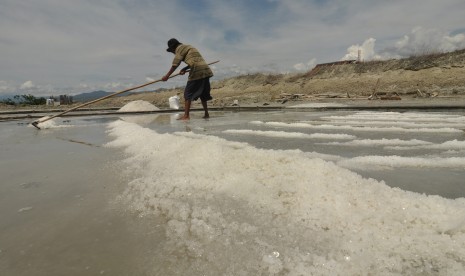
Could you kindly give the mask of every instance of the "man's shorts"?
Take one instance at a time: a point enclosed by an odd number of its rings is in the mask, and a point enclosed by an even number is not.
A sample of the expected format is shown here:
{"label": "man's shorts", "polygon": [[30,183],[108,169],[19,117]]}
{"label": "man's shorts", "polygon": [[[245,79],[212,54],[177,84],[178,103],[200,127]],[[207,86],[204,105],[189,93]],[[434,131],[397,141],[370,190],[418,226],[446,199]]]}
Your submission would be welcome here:
{"label": "man's shorts", "polygon": [[210,83],[209,78],[204,78],[202,79],[195,80],[191,81],[188,81],[185,88],[184,95],[185,100],[190,100],[194,101],[200,98],[202,102],[203,101],[207,101],[212,100],[210,93],[211,88],[210,87]]}

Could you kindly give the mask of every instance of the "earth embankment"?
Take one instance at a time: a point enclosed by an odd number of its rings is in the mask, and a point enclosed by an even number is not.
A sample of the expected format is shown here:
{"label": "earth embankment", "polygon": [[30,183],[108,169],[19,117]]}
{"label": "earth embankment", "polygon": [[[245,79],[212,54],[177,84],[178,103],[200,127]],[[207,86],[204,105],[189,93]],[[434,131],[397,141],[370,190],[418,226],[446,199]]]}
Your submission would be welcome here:
{"label": "earth embankment", "polygon": [[[404,59],[380,61],[357,62],[342,64],[326,64],[318,66],[309,72],[297,74],[266,74],[258,73],[239,76],[221,80],[213,80],[211,93],[214,99],[209,106],[217,107],[233,105],[235,99],[242,105],[287,104],[302,101],[321,101],[350,99],[355,100],[396,100],[429,99],[433,101],[438,99],[454,101],[454,99],[465,100],[465,49],[454,52],[416,56]],[[141,100],[149,102],[160,108],[168,108],[170,96],[179,95],[182,103],[182,97],[183,87],[158,92],[146,92],[134,93],[127,96],[110,98],[92,105],[92,107],[121,107],[130,101]],[[201,105],[195,102],[193,107]]]}
{"label": "earth embankment", "polygon": [[[216,106],[232,105],[235,99],[241,104],[256,105],[298,101],[319,101],[331,99],[340,99],[381,100],[386,99],[407,100],[416,99],[465,98],[465,49],[449,53],[424,55],[399,60],[373,61],[336,65],[318,66],[309,72],[298,74],[265,74],[259,73],[239,76],[221,80],[212,81],[212,95],[214,99],[211,105]],[[182,87],[158,93],[140,93],[121,98],[109,100],[108,105],[117,105],[134,100],[146,100],[161,108],[168,106],[168,98],[179,93],[182,99]]]}

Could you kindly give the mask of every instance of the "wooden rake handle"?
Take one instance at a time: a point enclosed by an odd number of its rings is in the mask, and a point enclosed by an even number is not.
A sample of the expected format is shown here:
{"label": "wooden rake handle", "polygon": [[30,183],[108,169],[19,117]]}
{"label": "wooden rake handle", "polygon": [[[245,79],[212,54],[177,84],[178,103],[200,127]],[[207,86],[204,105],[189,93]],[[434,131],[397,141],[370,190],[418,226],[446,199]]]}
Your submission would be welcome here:
{"label": "wooden rake handle", "polygon": [[[82,104],[62,112],[46,118],[37,120],[31,123],[32,125],[38,129],[40,129],[41,128],[37,125],[39,124],[57,117],[59,117],[65,114],[83,107],[103,100],[110,98],[123,93],[138,89],[158,82],[162,81],[162,79],[158,79],[158,80],[153,81],[137,86],[113,93],[95,100],[88,102]],[[169,77],[170,79],[180,75],[180,72],[177,73]],[[219,60],[207,64],[211,65],[219,62]],[[189,70],[185,71],[189,73]]]}

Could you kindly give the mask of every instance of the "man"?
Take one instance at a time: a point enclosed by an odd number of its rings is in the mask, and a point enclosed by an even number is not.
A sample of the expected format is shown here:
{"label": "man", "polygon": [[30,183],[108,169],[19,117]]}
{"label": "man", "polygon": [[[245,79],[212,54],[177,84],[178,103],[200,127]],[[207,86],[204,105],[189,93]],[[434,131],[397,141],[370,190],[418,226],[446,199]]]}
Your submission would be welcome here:
{"label": "man", "polygon": [[190,116],[189,114],[192,101],[194,101],[200,98],[204,111],[204,118],[209,118],[207,102],[212,99],[210,92],[210,79],[213,75],[211,70],[197,49],[190,45],[182,44],[177,39],[173,38],[168,41],[168,47],[167,52],[172,52],[175,56],[173,60],[171,69],[169,71],[162,79],[163,81],[167,81],[172,73],[173,73],[183,60],[187,65],[187,66],[181,69],[180,74],[183,75],[188,70],[190,70],[188,80],[184,92],[185,105],[184,114],[179,120],[189,120]]}

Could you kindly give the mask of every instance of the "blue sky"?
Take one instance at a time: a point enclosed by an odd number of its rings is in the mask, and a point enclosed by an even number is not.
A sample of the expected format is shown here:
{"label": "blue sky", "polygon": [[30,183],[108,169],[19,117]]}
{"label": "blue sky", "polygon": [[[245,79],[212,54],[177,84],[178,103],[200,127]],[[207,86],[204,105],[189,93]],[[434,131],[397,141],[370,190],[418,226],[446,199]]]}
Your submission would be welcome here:
{"label": "blue sky", "polygon": [[[448,51],[465,48],[465,0],[412,0],[406,1],[352,0],[237,0],[233,1],[213,0],[177,0],[169,1],[145,0],[0,0],[0,94],[33,94],[39,96],[82,93],[96,90],[117,91],[162,77],[169,69],[173,56],[165,51],[167,40],[174,36],[184,43],[197,47],[207,61],[222,60],[214,67],[215,79],[253,72],[295,73],[308,70],[318,63],[355,58],[359,48],[365,60],[401,57],[433,51]],[[150,89],[183,85],[187,77],[178,77],[167,82],[153,85]]]}

